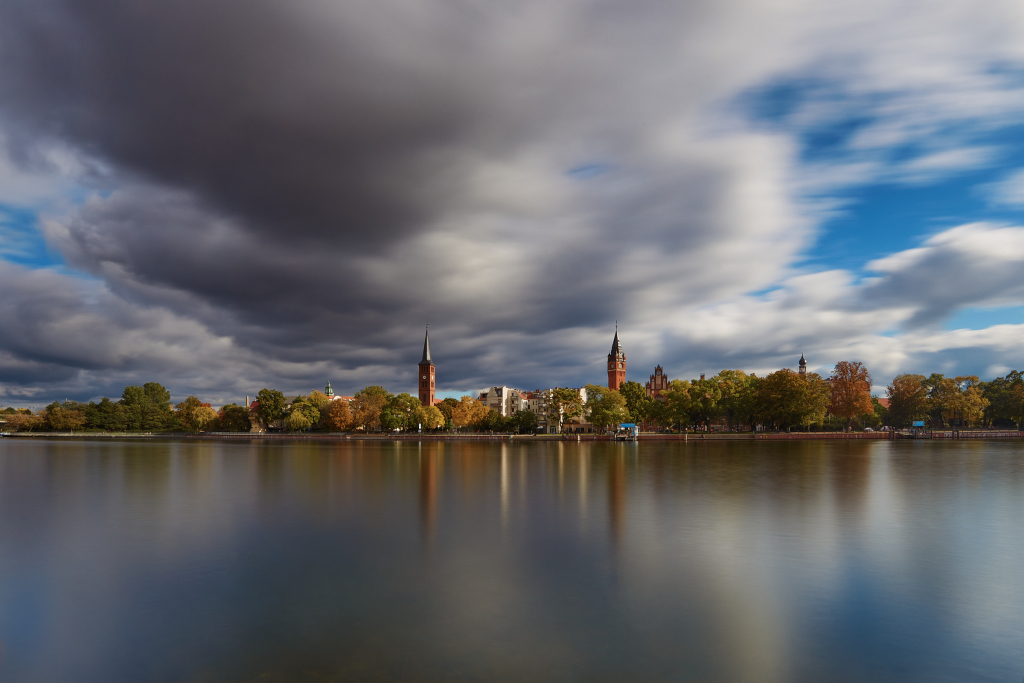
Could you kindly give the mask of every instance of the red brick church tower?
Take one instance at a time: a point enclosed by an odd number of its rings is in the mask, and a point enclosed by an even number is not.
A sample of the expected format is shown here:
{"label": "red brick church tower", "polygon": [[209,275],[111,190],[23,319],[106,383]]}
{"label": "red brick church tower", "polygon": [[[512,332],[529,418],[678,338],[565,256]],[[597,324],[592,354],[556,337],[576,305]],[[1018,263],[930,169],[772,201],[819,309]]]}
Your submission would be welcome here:
{"label": "red brick church tower", "polygon": [[435,366],[431,358],[429,343],[429,325],[425,335],[423,355],[418,367],[419,385],[419,398],[423,406],[433,406],[435,397]]}
{"label": "red brick church tower", "polygon": [[625,381],[626,375],[626,357],[623,351],[618,336],[616,323],[616,330],[611,351],[608,355],[608,387],[614,390],[618,390]]}

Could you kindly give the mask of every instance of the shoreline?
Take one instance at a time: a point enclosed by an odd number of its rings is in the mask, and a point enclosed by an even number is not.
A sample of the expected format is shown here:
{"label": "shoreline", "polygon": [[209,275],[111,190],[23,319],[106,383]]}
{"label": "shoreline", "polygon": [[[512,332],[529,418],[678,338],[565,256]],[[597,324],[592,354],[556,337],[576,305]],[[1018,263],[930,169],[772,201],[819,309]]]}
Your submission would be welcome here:
{"label": "shoreline", "polygon": [[[117,439],[150,439],[224,441],[321,441],[332,442],[373,441],[377,442],[464,441],[484,441],[525,442],[545,441],[566,442],[615,442],[615,436],[587,434],[551,434],[529,435],[505,434],[371,434],[325,433],[301,434],[229,432],[192,434],[180,433],[143,433],[0,432],[0,438]],[[1024,439],[1024,431],[1006,430],[990,430],[968,431],[937,430],[915,436],[888,432],[800,432],[778,433],[694,433],[676,434],[642,433],[634,440],[641,442],[669,441],[690,442],[731,441],[858,440],[958,440],[962,439],[991,440]]]}

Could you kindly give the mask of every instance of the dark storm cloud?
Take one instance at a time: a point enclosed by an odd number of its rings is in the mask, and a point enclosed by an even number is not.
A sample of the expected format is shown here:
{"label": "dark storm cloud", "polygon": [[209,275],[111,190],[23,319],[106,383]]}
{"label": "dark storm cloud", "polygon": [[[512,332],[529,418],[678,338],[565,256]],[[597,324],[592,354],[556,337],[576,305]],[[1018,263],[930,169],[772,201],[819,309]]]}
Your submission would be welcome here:
{"label": "dark storm cloud", "polygon": [[[599,380],[614,321],[620,319],[642,363],[670,360],[683,372],[728,359],[736,366],[788,358],[796,340],[864,335],[876,324],[854,314],[839,325],[823,314],[813,333],[793,329],[794,310],[814,320],[804,303],[768,305],[779,324],[739,301],[744,293],[777,285],[813,235],[814,219],[796,191],[797,149],[783,134],[761,134],[722,115],[723,105],[754,84],[866,42],[836,31],[832,12],[816,13],[813,3],[791,14],[767,5],[649,0],[625,4],[523,0],[487,5],[467,0],[359,0],[351,2],[238,0],[108,1],[14,0],[0,4],[0,128],[9,161],[25,169],[72,168],[77,186],[98,190],[86,202],[50,213],[42,231],[69,267],[95,280],[51,274],[52,311],[96,330],[77,333],[70,345],[42,308],[22,305],[47,287],[11,293],[0,321],[20,328],[0,341],[6,381],[20,388],[31,375],[42,385],[85,388],[105,376],[127,381],[148,368],[171,377],[177,390],[231,398],[272,384],[304,392],[328,379],[346,392],[372,382],[400,390],[412,388],[424,322],[433,324],[442,386],[472,388],[505,381],[529,387]],[[890,38],[871,43],[885,74],[881,89],[897,90],[923,54],[943,85],[942,64],[933,50],[905,51],[903,35],[919,26],[919,16],[894,13]],[[913,130],[923,85],[913,106],[873,117],[899,131]],[[846,291],[818,304],[856,311],[859,293]],[[706,316],[707,306],[736,301],[741,315]],[[973,97],[927,109],[955,119],[949,108]]]}

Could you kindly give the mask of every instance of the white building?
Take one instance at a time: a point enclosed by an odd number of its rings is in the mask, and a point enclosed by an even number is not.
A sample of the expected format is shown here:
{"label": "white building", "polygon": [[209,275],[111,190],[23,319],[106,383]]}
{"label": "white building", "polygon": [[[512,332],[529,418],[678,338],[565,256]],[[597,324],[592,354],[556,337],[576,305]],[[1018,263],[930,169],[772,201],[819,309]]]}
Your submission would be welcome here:
{"label": "white building", "polygon": [[509,417],[522,410],[527,409],[528,404],[525,392],[505,386],[496,386],[482,392],[479,397],[480,402],[490,409],[498,412],[504,417]]}

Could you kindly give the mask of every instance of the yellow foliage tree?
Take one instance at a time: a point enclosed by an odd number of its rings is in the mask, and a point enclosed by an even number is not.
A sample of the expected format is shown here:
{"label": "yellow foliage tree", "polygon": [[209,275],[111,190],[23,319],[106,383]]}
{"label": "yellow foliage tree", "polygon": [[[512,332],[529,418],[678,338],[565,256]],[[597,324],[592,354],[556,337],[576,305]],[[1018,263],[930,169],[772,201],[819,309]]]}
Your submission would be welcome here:
{"label": "yellow foliage tree", "polygon": [[488,410],[482,403],[470,396],[464,396],[460,398],[460,403],[452,408],[452,422],[455,427],[459,428],[477,423],[487,414]]}

